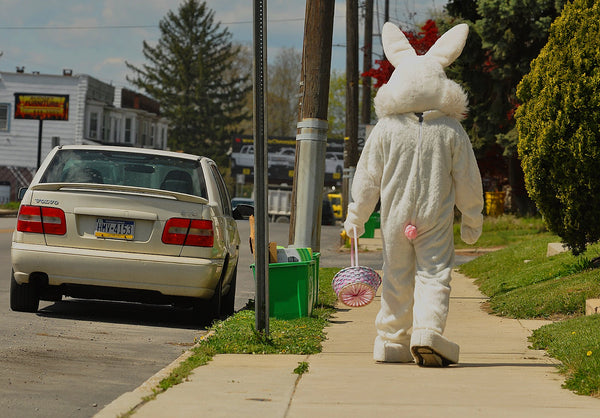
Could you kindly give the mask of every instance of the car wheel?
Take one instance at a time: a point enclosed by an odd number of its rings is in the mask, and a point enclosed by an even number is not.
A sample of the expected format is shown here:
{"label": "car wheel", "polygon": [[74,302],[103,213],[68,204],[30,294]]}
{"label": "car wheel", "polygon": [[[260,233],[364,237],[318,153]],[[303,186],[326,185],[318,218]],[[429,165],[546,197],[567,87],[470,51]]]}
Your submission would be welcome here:
{"label": "car wheel", "polygon": [[14,270],[11,273],[10,300],[10,306],[12,311],[29,312],[37,312],[39,307],[39,292],[35,285],[30,283],[18,284],[14,277]]}
{"label": "car wheel", "polygon": [[237,264],[234,270],[233,275],[230,283],[230,287],[227,293],[221,297],[220,310],[220,316],[223,318],[230,316],[234,314],[235,306],[236,283],[237,277]]}

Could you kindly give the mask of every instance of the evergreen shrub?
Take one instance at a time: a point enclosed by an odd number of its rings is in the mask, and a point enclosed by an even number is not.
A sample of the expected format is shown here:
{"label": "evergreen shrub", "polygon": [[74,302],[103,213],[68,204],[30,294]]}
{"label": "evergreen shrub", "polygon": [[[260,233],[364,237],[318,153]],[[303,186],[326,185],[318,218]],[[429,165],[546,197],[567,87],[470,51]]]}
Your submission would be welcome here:
{"label": "evergreen shrub", "polygon": [[558,235],[575,255],[584,252],[588,244],[596,242],[600,239],[600,2],[592,0],[576,0],[566,5],[562,13],[551,26],[549,40],[536,59],[532,62],[530,72],[522,80],[517,89],[517,96],[521,103],[516,113],[519,138],[518,149],[524,172],[527,190],[539,209],[549,230]]}

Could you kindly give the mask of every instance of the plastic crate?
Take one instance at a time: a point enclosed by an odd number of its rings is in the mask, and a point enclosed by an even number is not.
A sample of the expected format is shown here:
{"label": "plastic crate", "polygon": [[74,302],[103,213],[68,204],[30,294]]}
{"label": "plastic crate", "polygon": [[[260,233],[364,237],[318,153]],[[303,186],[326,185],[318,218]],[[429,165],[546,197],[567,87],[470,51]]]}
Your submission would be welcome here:
{"label": "plastic crate", "polygon": [[[315,266],[316,262],[313,255],[313,260],[287,263],[269,263],[269,316],[279,319],[291,319],[310,316],[318,293],[318,271]],[[256,280],[255,264],[250,265]]]}

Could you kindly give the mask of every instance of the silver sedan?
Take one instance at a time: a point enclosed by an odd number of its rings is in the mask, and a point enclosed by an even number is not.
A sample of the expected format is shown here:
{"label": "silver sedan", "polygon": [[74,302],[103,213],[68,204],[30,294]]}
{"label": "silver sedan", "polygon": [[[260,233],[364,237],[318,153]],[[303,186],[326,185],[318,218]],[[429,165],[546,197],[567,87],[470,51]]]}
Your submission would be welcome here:
{"label": "silver sedan", "polygon": [[235,220],[237,212],[232,211],[229,194],[216,164],[208,158],[180,153],[136,148],[79,145],[57,147],[50,152],[23,195],[11,249],[12,272],[10,298],[11,310],[36,312],[40,300],[59,300],[64,296],[193,306],[199,321],[204,323],[233,313],[240,240]]}

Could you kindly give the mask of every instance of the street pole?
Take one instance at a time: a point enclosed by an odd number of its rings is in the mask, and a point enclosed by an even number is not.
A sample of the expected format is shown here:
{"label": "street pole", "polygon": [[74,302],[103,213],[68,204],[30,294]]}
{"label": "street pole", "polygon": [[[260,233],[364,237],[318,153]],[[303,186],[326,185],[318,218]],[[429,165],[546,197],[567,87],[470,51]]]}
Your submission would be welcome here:
{"label": "street pole", "polygon": [[[368,72],[372,66],[372,43],[373,21],[373,0],[365,0],[365,7],[364,37],[363,56],[363,73]],[[362,76],[362,92],[361,115],[361,123],[365,125],[370,124],[371,118],[371,77],[367,76]]]}
{"label": "street pole", "polygon": [[326,149],[327,143],[327,112],[330,76],[331,56],[335,0],[307,0],[306,6],[304,39],[300,93],[301,98],[296,140],[296,165],[293,185],[292,208],[290,231],[290,243],[297,248],[309,247],[314,251],[320,251],[320,237]]}
{"label": "street pole", "polygon": [[389,20],[389,0],[385,0],[384,13],[384,23],[388,22]]}
{"label": "street pole", "polygon": [[345,219],[347,212],[347,208],[351,195],[350,185],[352,181],[353,173],[358,161],[358,112],[359,108],[358,99],[359,86],[358,73],[358,6],[357,1],[350,0],[346,2],[346,37],[347,41],[346,58],[346,126],[344,146],[344,168],[343,191],[343,215]]}
{"label": "street pole", "polygon": [[255,0],[253,9],[254,13],[254,27],[253,31],[254,49],[253,75],[254,79],[253,97],[254,113],[253,121],[254,139],[254,169],[255,209],[255,243],[254,247],[255,261],[256,294],[255,309],[255,320],[256,330],[268,336],[269,332],[269,297],[268,243],[267,190],[268,181],[267,172],[267,132],[266,101],[267,82],[266,67],[267,59],[266,0]]}
{"label": "street pole", "polygon": [[37,158],[37,168],[38,170],[41,164],[42,141],[43,123],[43,119],[39,119],[38,136]]}

